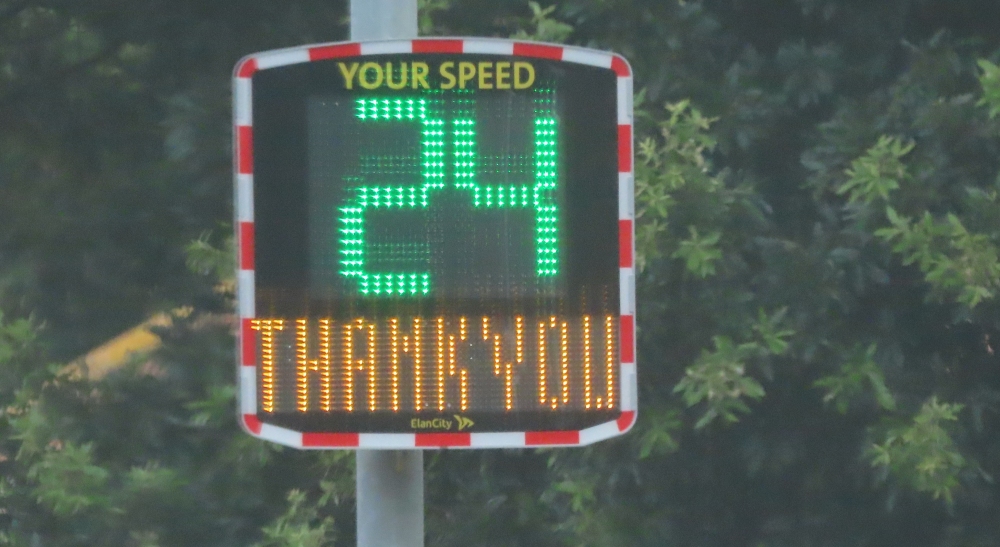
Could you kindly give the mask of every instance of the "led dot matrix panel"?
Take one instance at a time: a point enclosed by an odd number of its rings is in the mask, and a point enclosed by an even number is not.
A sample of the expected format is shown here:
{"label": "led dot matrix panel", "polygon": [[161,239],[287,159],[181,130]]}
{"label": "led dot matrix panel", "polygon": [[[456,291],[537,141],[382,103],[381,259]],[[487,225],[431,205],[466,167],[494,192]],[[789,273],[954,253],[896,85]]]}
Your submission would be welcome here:
{"label": "led dot matrix panel", "polygon": [[595,50],[502,40],[448,39],[317,45],[255,54],[238,63],[234,80],[236,203],[238,247],[240,419],[251,434],[290,446],[314,448],[508,447],[587,444],[625,432],[636,419],[632,197],[631,72],[622,58]]}

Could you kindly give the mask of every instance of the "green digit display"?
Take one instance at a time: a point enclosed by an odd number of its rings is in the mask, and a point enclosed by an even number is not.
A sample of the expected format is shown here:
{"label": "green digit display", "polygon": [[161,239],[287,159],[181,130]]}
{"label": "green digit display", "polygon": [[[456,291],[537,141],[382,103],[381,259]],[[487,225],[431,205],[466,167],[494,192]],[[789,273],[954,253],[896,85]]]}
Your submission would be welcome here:
{"label": "green digit display", "polygon": [[[478,151],[476,100],[471,92],[459,92],[447,99],[440,95],[403,98],[359,98],[354,100],[354,118],[363,124],[417,124],[420,133],[419,166],[420,180],[409,185],[365,184],[349,188],[347,201],[338,209],[339,259],[341,275],[354,281],[359,294],[366,296],[423,296],[431,294],[433,281],[431,271],[369,271],[366,267],[371,243],[366,240],[366,213],[374,209],[402,211],[428,209],[437,191],[452,188],[467,193],[471,210],[534,209],[535,275],[539,278],[553,278],[559,274],[559,209],[556,195],[558,184],[558,129],[551,90],[535,92],[530,159],[533,179],[518,184],[483,184],[479,177],[495,174],[498,169],[518,163],[515,156],[492,157],[485,167]],[[378,176],[380,169],[393,170],[398,158],[364,157]],[[423,248],[416,252],[429,262],[429,249]]]}

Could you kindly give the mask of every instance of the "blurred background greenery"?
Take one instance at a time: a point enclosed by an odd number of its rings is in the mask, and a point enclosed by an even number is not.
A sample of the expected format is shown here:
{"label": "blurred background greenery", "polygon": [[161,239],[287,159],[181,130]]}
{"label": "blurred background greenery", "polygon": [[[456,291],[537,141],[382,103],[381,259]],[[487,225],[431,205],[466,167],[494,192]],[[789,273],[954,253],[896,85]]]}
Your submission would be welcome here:
{"label": "blurred background greenery", "polygon": [[[422,35],[514,36],[614,50],[631,59],[636,76],[640,420],[631,435],[583,449],[432,452],[426,458],[428,546],[689,546],[720,547],[893,546],[992,547],[1000,544],[1000,305],[1000,119],[1000,3],[990,0],[571,0],[551,3],[487,0],[420,0]],[[0,493],[0,546],[295,546],[354,545],[353,455],[348,452],[297,452],[257,441],[241,433],[234,419],[230,77],[235,60],[253,51],[347,38],[346,2],[330,0],[0,0]],[[106,374],[86,376],[66,364],[119,333],[177,307],[190,311],[151,326],[163,345]]]}

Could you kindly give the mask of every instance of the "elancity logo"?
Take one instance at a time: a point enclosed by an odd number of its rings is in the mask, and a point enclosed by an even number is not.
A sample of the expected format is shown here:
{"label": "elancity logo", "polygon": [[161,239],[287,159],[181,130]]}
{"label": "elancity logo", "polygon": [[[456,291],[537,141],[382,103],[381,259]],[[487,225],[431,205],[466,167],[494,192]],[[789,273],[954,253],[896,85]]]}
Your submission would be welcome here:
{"label": "elancity logo", "polygon": [[411,419],[411,428],[416,429],[428,429],[451,430],[453,425],[457,425],[457,430],[460,431],[474,426],[474,422],[470,419],[466,417],[458,415],[453,415],[454,420],[443,418],[425,419],[415,418]]}

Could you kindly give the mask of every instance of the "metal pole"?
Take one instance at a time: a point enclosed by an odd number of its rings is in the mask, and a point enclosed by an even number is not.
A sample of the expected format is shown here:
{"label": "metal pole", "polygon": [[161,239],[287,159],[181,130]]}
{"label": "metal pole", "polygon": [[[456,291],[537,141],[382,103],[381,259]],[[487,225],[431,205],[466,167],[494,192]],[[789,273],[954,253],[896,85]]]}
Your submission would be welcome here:
{"label": "metal pole", "polygon": [[357,454],[356,494],[357,502],[357,547],[424,547],[423,474],[423,463],[422,452],[418,450],[395,450],[391,451],[359,450]]}
{"label": "metal pole", "polygon": [[[357,547],[424,547],[424,506],[423,453],[419,450],[401,450],[387,451],[357,450],[356,457]],[[351,40],[407,39],[417,37],[417,0],[350,0]]]}
{"label": "metal pole", "polygon": [[408,39],[417,37],[417,0],[351,0],[350,7],[351,40],[371,40]]}

